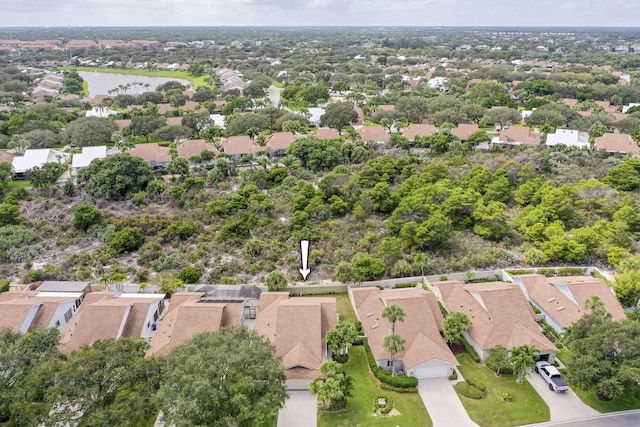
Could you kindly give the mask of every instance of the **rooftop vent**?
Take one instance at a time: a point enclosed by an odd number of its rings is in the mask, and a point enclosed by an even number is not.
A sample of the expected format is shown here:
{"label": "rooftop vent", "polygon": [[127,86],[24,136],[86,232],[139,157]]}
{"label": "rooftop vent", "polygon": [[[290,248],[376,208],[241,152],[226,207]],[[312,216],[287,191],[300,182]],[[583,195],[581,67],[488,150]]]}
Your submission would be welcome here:
{"label": "rooftop vent", "polygon": [[372,325],[371,328],[374,329],[378,328],[380,325],[376,323],[377,324]]}
{"label": "rooftop vent", "polygon": [[561,306],[557,308],[557,311],[561,311],[565,309],[565,307],[563,306]]}
{"label": "rooftop vent", "polygon": [[369,313],[365,316],[370,317],[374,315],[374,312],[371,312]]}
{"label": "rooftop vent", "polygon": [[556,300],[555,299],[554,297],[553,297],[551,298],[550,298],[546,301],[550,303]]}

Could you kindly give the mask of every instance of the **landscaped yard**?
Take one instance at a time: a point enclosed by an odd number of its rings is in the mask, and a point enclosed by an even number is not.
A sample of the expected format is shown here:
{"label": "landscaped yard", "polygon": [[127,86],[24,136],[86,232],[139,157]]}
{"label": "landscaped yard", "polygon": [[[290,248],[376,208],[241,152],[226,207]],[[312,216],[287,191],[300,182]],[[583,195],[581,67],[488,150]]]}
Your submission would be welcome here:
{"label": "landscaped yard", "polygon": [[[511,426],[550,421],[550,412],[548,407],[532,386],[525,379],[523,384],[517,384],[514,376],[498,376],[483,365],[475,363],[467,353],[456,356],[460,364],[459,369],[465,378],[473,377],[482,381],[487,387],[487,394],[484,399],[476,400],[459,395],[462,402],[472,420],[482,427]],[[504,402],[502,398],[504,393],[510,393],[513,397],[513,402]]]}
{"label": "landscaped yard", "polygon": [[[338,427],[369,426],[392,427],[398,426],[407,427],[425,427],[432,426],[432,422],[418,393],[397,393],[381,389],[378,385],[376,380],[370,372],[363,347],[357,346],[350,349],[350,360],[345,366],[346,373],[354,378],[354,389],[346,410],[332,413],[320,412],[318,418],[318,427]],[[399,411],[400,415],[381,418],[372,416],[374,412],[374,404],[377,396],[385,396],[389,400],[393,401],[394,407]]]}
{"label": "landscaped yard", "polygon": [[337,311],[339,315],[339,320],[347,320],[357,322],[357,318],[350,301],[347,292],[343,293],[326,295],[310,294],[302,295],[298,296],[290,293],[291,297],[302,297],[328,297],[335,298],[337,303]]}

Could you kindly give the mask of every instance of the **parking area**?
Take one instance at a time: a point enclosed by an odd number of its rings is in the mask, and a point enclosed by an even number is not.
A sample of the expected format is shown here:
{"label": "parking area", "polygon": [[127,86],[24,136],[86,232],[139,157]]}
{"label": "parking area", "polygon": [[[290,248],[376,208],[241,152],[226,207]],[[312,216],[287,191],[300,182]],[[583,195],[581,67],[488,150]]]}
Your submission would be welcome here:
{"label": "parking area", "polygon": [[317,427],[317,398],[307,390],[289,390],[290,397],[286,402],[284,408],[280,409],[277,425],[279,427],[298,427],[302,426]]}
{"label": "parking area", "polygon": [[448,427],[452,426],[461,427],[477,427],[477,424],[470,419],[466,411],[453,387],[452,383],[446,378],[419,379],[418,391],[421,397],[433,422],[433,427]]}
{"label": "parking area", "polygon": [[574,419],[599,415],[597,411],[582,402],[578,396],[571,390],[561,393],[556,392],[549,390],[548,385],[544,379],[538,374],[533,371],[526,375],[529,382],[543,399],[550,409],[550,422]]}

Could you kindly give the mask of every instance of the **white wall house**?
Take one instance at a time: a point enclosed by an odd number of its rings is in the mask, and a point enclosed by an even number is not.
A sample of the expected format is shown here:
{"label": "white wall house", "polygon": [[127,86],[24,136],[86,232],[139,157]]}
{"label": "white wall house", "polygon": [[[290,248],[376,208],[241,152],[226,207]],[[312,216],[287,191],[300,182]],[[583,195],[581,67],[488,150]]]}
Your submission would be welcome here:
{"label": "white wall house", "polygon": [[589,135],[585,132],[580,132],[576,130],[562,129],[557,129],[554,133],[547,134],[546,145],[549,146],[564,145],[570,147],[585,149],[589,147]]}
{"label": "white wall house", "polygon": [[45,164],[54,162],[63,164],[67,162],[71,154],[52,149],[27,149],[23,156],[16,156],[13,158],[12,165],[14,173],[20,175],[34,167],[41,167]]}

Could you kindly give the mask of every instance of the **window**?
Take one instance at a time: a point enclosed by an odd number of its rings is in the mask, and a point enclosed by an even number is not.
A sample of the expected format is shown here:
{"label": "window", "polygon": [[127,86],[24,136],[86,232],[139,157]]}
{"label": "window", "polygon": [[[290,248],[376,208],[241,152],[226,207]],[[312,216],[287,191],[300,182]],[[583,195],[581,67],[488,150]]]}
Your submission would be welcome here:
{"label": "window", "polygon": [[72,311],[70,308],[64,315],[65,321],[67,322],[71,319],[72,315]]}

